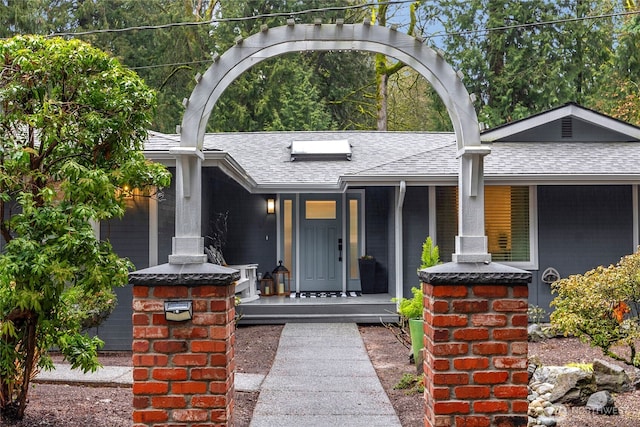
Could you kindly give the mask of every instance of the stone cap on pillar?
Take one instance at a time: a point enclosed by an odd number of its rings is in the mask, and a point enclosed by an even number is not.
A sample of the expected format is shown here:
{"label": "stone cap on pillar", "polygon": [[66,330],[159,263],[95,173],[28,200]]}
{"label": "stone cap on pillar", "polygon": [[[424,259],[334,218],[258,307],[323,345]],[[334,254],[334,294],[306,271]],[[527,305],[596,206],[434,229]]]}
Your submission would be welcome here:
{"label": "stone cap on pillar", "polygon": [[203,285],[226,286],[240,279],[240,271],[234,269],[210,263],[190,264],[169,264],[167,263],[129,273],[129,283],[135,285],[150,285],[148,286],[163,285],[201,286]]}
{"label": "stone cap on pillar", "polygon": [[523,285],[532,282],[532,273],[527,271],[501,264],[492,262],[486,263],[463,263],[451,262],[449,263],[441,264],[418,271],[418,276],[422,282],[434,285],[444,284],[455,285],[480,284],[502,284]]}

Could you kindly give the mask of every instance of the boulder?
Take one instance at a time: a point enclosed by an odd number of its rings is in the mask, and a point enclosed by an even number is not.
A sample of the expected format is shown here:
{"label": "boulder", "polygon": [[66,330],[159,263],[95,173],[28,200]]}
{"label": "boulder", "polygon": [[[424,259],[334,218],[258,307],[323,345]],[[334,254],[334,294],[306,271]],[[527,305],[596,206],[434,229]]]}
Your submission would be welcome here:
{"label": "boulder", "polygon": [[554,387],[549,396],[549,401],[553,403],[565,403],[578,406],[584,406],[590,395],[596,392],[597,388],[595,377],[592,373],[573,367],[566,367],[551,366],[547,367],[540,367],[534,372],[533,379],[540,382],[554,384]]}
{"label": "boulder", "polygon": [[596,379],[597,389],[599,391],[604,390],[618,393],[630,391],[633,389],[633,385],[626,371],[621,367],[612,363],[602,360],[595,360],[593,364],[593,371]]}
{"label": "boulder", "polygon": [[588,400],[585,408],[592,412],[597,414],[614,415],[618,415],[619,413],[618,409],[615,406],[613,397],[609,391],[600,391],[591,395]]}

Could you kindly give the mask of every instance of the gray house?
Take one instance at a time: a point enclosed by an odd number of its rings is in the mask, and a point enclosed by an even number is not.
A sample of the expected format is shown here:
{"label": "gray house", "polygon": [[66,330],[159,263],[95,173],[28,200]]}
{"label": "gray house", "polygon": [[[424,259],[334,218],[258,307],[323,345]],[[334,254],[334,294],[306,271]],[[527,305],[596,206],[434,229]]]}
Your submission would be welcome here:
{"label": "gray house", "polygon": [[[443,261],[450,261],[457,229],[457,196],[458,174],[457,146],[454,133],[388,132],[265,132],[207,134],[204,142],[202,236],[213,236],[219,218],[226,217],[225,261],[243,270],[243,284],[238,289],[244,300],[239,309],[244,323],[328,320],[370,322],[395,319],[392,297],[411,296],[411,288],[418,285],[416,270],[420,264],[421,245],[428,235],[439,245]],[[485,189],[485,228],[492,260],[533,272],[529,302],[547,309],[552,298],[549,282],[605,264],[613,263],[639,246],[638,187],[640,180],[640,128],[571,103],[482,133],[482,142],[491,145],[491,154],[484,159]],[[130,208],[124,219],[100,224],[101,238],[109,238],[117,252],[141,268],[167,262],[175,227],[174,188],[168,188],[158,197],[129,197]],[[107,343],[106,349],[130,349],[131,338],[130,288],[119,289],[120,305],[98,332]],[[258,277],[273,270],[280,259],[290,272],[290,293],[260,297]],[[180,146],[179,136],[151,133],[145,151],[148,158],[174,168],[175,160],[168,148]],[[364,254],[376,258],[374,284],[361,283],[358,261]]]}

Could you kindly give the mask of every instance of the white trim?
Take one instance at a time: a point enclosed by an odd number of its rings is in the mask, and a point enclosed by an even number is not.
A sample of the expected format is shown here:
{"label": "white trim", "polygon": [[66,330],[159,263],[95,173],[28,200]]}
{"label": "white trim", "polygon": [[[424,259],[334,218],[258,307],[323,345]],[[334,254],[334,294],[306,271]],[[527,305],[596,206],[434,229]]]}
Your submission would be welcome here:
{"label": "white trim", "polygon": [[342,279],[342,292],[346,292],[348,277],[347,267],[348,259],[346,256],[347,253],[346,248],[348,244],[347,235],[347,217],[346,213],[348,209],[347,202],[347,198],[346,193],[342,193],[341,212],[342,219],[341,232],[340,238],[342,239],[342,250],[340,254],[341,259]]}
{"label": "white trim", "polygon": [[429,235],[432,239],[434,246],[438,246],[437,235],[437,226],[436,203],[437,203],[436,196],[436,186],[428,186],[428,225]]}
{"label": "white trim", "polygon": [[399,309],[400,298],[404,296],[403,293],[404,282],[403,277],[403,264],[404,260],[403,255],[403,209],[406,190],[406,182],[401,180],[399,184],[395,189],[395,228],[394,232],[395,238],[395,286],[396,308]]}
{"label": "white trim", "polygon": [[148,262],[150,267],[158,265],[158,200],[153,196],[148,198],[149,231],[149,258]]}
{"label": "white trim", "polygon": [[[300,271],[300,227],[301,217],[300,194],[296,193],[294,200],[294,205],[292,211],[293,216],[294,214],[295,245],[295,249],[294,254],[295,262],[296,292],[300,292],[300,284],[301,280]],[[280,236],[280,233],[277,234]]]}
{"label": "white trim", "polygon": [[640,229],[639,231],[640,226],[638,222],[639,221],[638,202],[638,185],[633,183],[632,188],[632,198],[633,234],[633,244],[632,253],[635,253],[637,249],[640,244],[640,235],[639,237]]}

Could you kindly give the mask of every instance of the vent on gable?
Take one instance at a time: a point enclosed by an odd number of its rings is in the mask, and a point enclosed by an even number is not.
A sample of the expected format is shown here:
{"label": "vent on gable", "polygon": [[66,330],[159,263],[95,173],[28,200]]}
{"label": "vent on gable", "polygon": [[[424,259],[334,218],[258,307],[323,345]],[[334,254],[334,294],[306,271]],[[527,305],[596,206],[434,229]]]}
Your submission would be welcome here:
{"label": "vent on gable", "polygon": [[290,146],[291,152],[291,161],[300,160],[351,160],[352,151],[348,140],[314,140],[312,141],[293,141]]}
{"label": "vent on gable", "polygon": [[573,122],[571,117],[563,117],[561,121],[561,137],[564,138],[571,138],[573,137],[573,133],[572,124]]}

